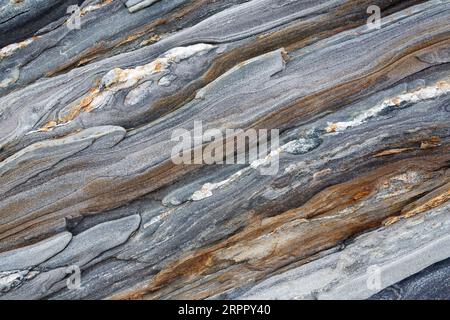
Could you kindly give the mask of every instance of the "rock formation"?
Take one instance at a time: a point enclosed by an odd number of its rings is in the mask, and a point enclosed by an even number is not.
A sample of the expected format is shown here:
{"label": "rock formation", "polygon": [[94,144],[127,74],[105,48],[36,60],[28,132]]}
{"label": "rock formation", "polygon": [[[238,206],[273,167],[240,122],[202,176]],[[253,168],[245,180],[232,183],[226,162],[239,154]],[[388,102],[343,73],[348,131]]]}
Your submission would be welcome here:
{"label": "rock formation", "polygon": [[[0,263],[0,299],[449,299],[450,289],[450,0],[384,0],[95,0],[75,1],[43,0],[0,0]],[[201,121],[204,130],[279,130],[279,147],[264,159],[276,157],[278,166],[276,174],[260,174],[264,161],[233,164],[173,163],[174,131],[182,129],[194,134],[194,123]],[[371,28],[368,22],[370,6],[381,8],[381,27]],[[67,285],[78,271],[80,287]],[[200,144],[200,153],[212,145],[212,141]]]}

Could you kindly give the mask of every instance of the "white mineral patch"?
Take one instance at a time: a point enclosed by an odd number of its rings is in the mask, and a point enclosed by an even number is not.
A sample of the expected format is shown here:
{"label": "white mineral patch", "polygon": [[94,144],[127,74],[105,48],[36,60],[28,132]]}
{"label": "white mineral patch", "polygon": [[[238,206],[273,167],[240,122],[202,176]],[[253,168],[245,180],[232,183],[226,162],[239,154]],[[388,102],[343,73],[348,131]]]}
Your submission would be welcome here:
{"label": "white mineral patch", "polygon": [[310,139],[300,138],[289,142],[282,146],[282,150],[285,152],[293,154],[302,154],[310,151],[317,147],[320,143],[317,140],[309,138]]}
{"label": "white mineral patch", "polygon": [[171,85],[172,81],[176,80],[177,78],[177,76],[169,74],[169,75],[164,76],[158,81],[158,85],[165,87],[167,87]]}
{"label": "white mineral patch", "polygon": [[364,123],[369,119],[377,115],[388,107],[394,107],[406,103],[416,103],[420,101],[436,98],[450,92],[450,84],[447,79],[436,82],[433,86],[429,86],[417,89],[416,90],[404,93],[392,98],[386,99],[379,104],[369,109],[355,117],[353,120],[333,123],[329,122],[327,128],[324,129],[329,133],[343,131],[349,128],[358,126]]}
{"label": "white mineral patch", "polygon": [[388,183],[385,183],[380,189],[375,199],[386,199],[398,196],[407,192],[412,188],[419,182],[422,176],[420,172],[412,171],[408,171],[408,172],[400,174],[390,178]]}
{"label": "white mineral patch", "polygon": [[261,166],[268,164],[283,151],[283,147],[275,150],[271,151],[269,155],[268,154],[265,158],[254,160],[254,161],[250,163],[250,167],[254,169],[256,169],[260,167]]}
{"label": "white mineral patch", "polygon": [[191,198],[192,201],[198,201],[209,197],[213,195],[212,191],[216,189],[220,188],[232,182],[242,175],[242,170],[241,170],[231,175],[228,179],[215,183],[205,183],[200,190],[195,191],[192,195]]}
{"label": "white mineral patch", "polygon": [[209,52],[211,49],[215,48],[215,46],[210,44],[199,43],[194,45],[183,47],[176,47],[166,52],[163,57],[164,59],[168,59],[177,63],[181,61],[189,58],[197,54]]}
{"label": "white mineral patch", "polygon": [[168,51],[160,57],[147,64],[131,69],[126,69],[116,68],[109,71],[103,78],[101,84],[109,90],[116,91],[134,86],[139,82],[143,80],[150,80],[149,77],[157,73],[161,73],[167,71],[171,63],[176,63],[189,58],[197,54],[207,52],[216,46],[205,44],[197,44],[191,46],[174,48]]}
{"label": "white mineral patch", "polygon": [[23,48],[27,46],[33,42],[34,40],[33,38],[29,38],[29,39],[16,43],[11,44],[6,46],[1,49],[0,50],[0,60],[6,57],[10,56],[15,53],[18,49]]}
{"label": "white mineral patch", "polygon": [[35,276],[39,274],[39,272],[37,271],[21,270],[13,270],[15,271],[0,272],[0,292],[6,292],[20,284],[22,281],[26,280],[30,280],[34,278]]}
{"label": "white mineral patch", "polygon": [[1,272],[0,275],[0,292],[4,292],[9,290],[13,287],[20,283],[27,273],[28,272],[27,270],[23,271],[18,270],[18,271],[5,272]]}
{"label": "white mineral patch", "polygon": [[81,15],[85,15],[85,14],[99,9],[111,3],[114,0],[108,0],[104,1],[99,1],[99,3],[86,6],[86,7],[81,10]]}
{"label": "white mineral patch", "polygon": [[125,104],[128,105],[134,105],[140,102],[148,96],[153,83],[153,81],[147,81],[139,85],[134,89],[129,92],[125,99]]}
{"label": "white mineral patch", "polygon": [[126,2],[126,6],[128,7],[129,12],[133,13],[134,12],[138,11],[151,5],[160,0],[149,0],[135,1],[131,0]]}
{"label": "white mineral patch", "polygon": [[148,222],[144,224],[143,228],[145,229],[154,224],[160,221],[161,221],[162,217],[162,215],[157,215],[159,216],[154,217]]}

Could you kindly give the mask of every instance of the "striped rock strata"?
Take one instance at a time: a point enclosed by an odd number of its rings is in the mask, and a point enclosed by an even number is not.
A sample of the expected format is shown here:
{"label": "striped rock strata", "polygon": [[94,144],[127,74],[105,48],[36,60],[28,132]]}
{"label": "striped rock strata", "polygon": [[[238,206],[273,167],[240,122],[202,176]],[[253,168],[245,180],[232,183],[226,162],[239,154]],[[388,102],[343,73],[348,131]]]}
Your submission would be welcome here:
{"label": "striped rock strata", "polygon": [[[76,1],[0,0],[0,129],[0,299],[358,299],[449,299],[450,97],[450,1],[344,0],[297,1],[285,0],[242,0]],[[275,175],[261,175],[260,162],[235,165],[177,164],[171,161],[172,133],[179,128],[194,132],[194,121],[201,121],[204,129],[279,129],[280,146],[275,152],[280,165]],[[381,7],[381,29],[367,27],[367,8],[373,4]],[[79,4],[80,28],[74,28],[66,7]],[[67,285],[74,269],[81,271],[81,286],[75,289]],[[201,147],[212,147],[207,141]]]}

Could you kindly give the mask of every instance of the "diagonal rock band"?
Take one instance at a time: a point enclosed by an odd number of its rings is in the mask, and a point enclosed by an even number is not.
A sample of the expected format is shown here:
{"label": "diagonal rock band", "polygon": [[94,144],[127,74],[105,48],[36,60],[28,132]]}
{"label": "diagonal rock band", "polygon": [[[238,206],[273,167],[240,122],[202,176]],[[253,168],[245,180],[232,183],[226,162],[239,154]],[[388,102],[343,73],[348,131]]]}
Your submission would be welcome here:
{"label": "diagonal rock band", "polygon": [[0,109],[0,299],[448,299],[450,208],[450,2],[446,0],[360,0],[250,0],[169,0],[87,1],[34,0],[17,2],[0,1]]}

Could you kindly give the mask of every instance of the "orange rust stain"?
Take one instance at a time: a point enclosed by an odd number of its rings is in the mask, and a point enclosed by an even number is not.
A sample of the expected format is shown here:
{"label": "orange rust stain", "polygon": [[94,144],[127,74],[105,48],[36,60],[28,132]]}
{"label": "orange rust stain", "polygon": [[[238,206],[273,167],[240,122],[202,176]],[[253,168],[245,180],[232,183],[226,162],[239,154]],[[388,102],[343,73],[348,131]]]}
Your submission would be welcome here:
{"label": "orange rust stain", "polygon": [[421,142],[420,149],[428,149],[437,147],[441,145],[441,141],[440,137],[436,136],[434,136],[430,138],[430,140],[425,141]]}
{"label": "orange rust stain", "polygon": [[282,57],[285,63],[286,62],[291,60],[291,58],[288,53],[284,48],[282,48],[281,53]]}
{"label": "orange rust stain", "polygon": [[160,61],[158,60],[156,60],[155,63],[154,68],[154,72],[156,72],[156,73],[161,71],[162,69],[162,65]]}
{"label": "orange rust stain", "polygon": [[[418,158],[399,161],[368,173],[362,177],[330,187],[320,192],[302,206],[265,219],[253,226],[257,212],[248,212],[248,225],[236,234],[214,245],[191,252],[186,256],[168,264],[159,274],[143,287],[134,289],[130,292],[113,296],[118,299],[137,298],[147,298],[170,297],[173,293],[176,297],[183,296],[183,293],[174,293],[184,285],[193,281],[200,281],[197,290],[200,299],[213,294],[218,286],[222,288],[237,281],[233,276],[240,274],[241,280],[249,276],[262,275],[278,268],[295,259],[306,259],[319,251],[334,245],[348,237],[369,228],[379,226],[383,220],[398,211],[397,206],[393,204],[391,210],[387,210],[383,216],[374,217],[370,212],[360,211],[344,218],[334,217],[340,210],[348,208],[357,201],[376,192],[379,185],[400,170],[419,170],[432,173],[437,168],[441,168],[441,163],[448,157],[429,157],[424,161],[424,157]],[[219,265],[221,269],[232,268],[222,273],[216,274],[204,284],[212,290],[203,292],[201,279],[206,274],[214,274]],[[267,252],[260,251],[248,252],[252,248],[256,248],[261,241],[266,243]],[[393,217],[383,221],[387,224],[395,223],[400,217]],[[327,215],[331,219],[316,219]]]}
{"label": "orange rust stain", "polygon": [[38,131],[45,132],[49,131],[50,130],[58,124],[56,121],[52,120],[52,121],[47,122],[44,126],[39,129],[38,130]]}
{"label": "orange rust stain", "polygon": [[158,42],[161,38],[159,35],[156,34],[147,39],[143,41],[142,41],[140,45],[143,46],[144,46]]}
{"label": "orange rust stain", "polygon": [[93,9],[87,11],[86,9],[81,11],[80,16],[82,17],[86,15],[86,14],[90,12],[101,8],[113,2],[115,0],[104,0],[99,3],[100,4],[94,5],[92,5]]}
{"label": "orange rust stain", "polygon": [[365,197],[370,194],[370,191],[363,191],[359,192],[353,196],[353,200],[355,200],[356,201],[361,199]]}
{"label": "orange rust stain", "polygon": [[414,150],[413,148],[399,148],[397,149],[391,149],[383,151],[374,155],[374,157],[380,157],[388,155],[403,153],[404,152]]}
{"label": "orange rust stain", "polygon": [[436,84],[436,86],[439,90],[440,89],[448,88],[450,85],[447,81],[441,80],[442,81],[438,81]]}
{"label": "orange rust stain", "polygon": [[127,37],[127,38],[123,40],[116,45],[116,47],[126,44],[135,40],[141,37],[143,35],[137,34],[132,34],[128,36]]}
{"label": "orange rust stain", "polygon": [[403,219],[411,218],[412,217],[438,207],[444,204],[450,200],[450,184],[447,184],[437,190],[433,191],[402,210],[401,215],[389,218],[384,221],[382,225],[388,226],[393,224]]}
{"label": "orange rust stain", "polygon": [[400,98],[396,97],[396,98],[391,99],[391,102],[398,106],[402,103],[402,100]]}
{"label": "orange rust stain", "polygon": [[177,278],[194,276],[200,274],[205,270],[206,270],[214,265],[213,258],[210,254],[206,253],[199,255],[183,260],[179,263],[174,264],[172,268],[165,269],[156,275],[152,282],[142,288],[137,292],[115,296],[114,299],[140,299],[144,298],[145,294],[157,291],[165,284]]}
{"label": "orange rust stain", "polygon": [[418,214],[432,209],[442,205],[448,201],[450,200],[450,190],[449,188],[446,192],[427,201],[421,205],[402,214],[403,217],[408,218]]}
{"label": "orange rust stain", "polygon": [[401,220],[401,217],[397,216],[393,216],[395,217],[390,217],[384,220],[382,223],[383,226],[388,226],[392,225],[397,222]]}
{"label": "orange rust stain", "polygon": [[46,132],[51,130],[58,125],[66,123],[73,120],[77,117],[83,112],[90,112],[93,110],[91,104],[92,102],[99,92],[98,88],[94,88],[89,91],[88,95],[81,99],[81,101],[75,106],[74,106],[66,116],[57,120],[52,120],[48,122],[36,131]]}
{"label": "orange rust stain", "polygon": [[213,257],[208,253],[198,256],[194,256],[193,258],[183,261],[179,264],[170,272],[162,272],[158,274],[155,278],[154,286],[161,284],[166,282],[174,277],[183,276],[188,276],[200,274],[205,270],[210,267],[214,265]]}
{"label": "orange rust stain", "polygon": [[337,124],[335,123],[333,123],[329,125],[326,129],[327,132],[330,133],[335,132],[337,129]]}

